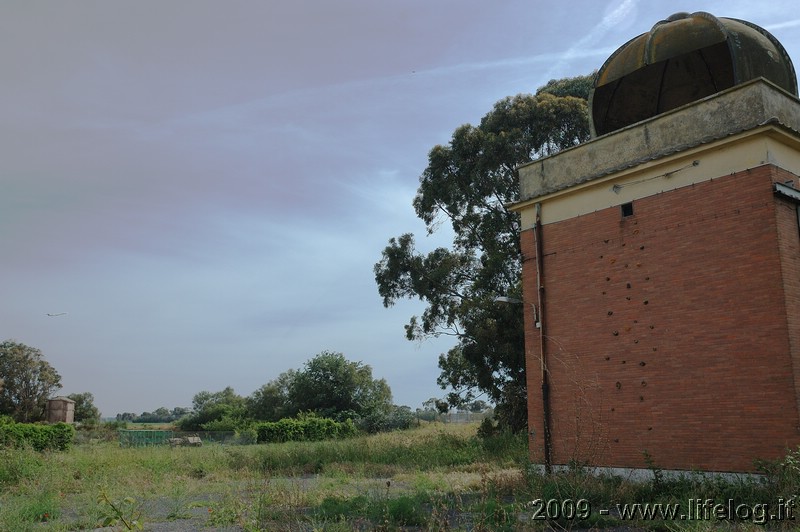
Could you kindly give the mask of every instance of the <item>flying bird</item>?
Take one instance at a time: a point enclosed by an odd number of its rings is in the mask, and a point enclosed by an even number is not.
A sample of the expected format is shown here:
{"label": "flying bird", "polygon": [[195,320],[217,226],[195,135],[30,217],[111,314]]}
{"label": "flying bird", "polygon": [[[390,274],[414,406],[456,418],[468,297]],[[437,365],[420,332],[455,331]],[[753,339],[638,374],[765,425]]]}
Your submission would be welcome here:
{"label": "flying bird", "polygon": [[68,314],[66,312],[62,312],[60,313],[47,313],[47,316],[52,317],[60,316]]}

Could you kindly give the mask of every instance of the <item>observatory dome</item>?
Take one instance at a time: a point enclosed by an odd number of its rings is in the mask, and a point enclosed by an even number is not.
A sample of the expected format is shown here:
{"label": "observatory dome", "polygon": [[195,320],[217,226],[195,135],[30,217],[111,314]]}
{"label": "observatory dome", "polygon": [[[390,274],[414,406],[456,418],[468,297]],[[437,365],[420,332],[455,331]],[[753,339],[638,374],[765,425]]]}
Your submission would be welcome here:
{"label": "observatory dome", "polygon": [[592,136],[603,135],[703,98],[761,76],[796,97],[798,93],[795,70],[783,46],[766,30],[746,21],[729,18],[719,18],[704,12],[675,14],[655,24],[650,31],[632,39],[612,54],[598,71],[590,98]]}

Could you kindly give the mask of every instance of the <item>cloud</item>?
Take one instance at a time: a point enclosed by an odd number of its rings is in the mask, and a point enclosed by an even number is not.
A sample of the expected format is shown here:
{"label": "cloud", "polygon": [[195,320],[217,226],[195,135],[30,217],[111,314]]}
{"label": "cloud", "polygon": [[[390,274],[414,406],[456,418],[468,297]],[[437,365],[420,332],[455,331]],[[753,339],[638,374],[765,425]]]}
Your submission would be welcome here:
{"label": "cloud", "polygon": [[796,20],[791,20],[779,23],[771,24],[763,26],[765,30],[771,31],[780,30],[788,28],[792,28],[800,26],[800,19],[794,19]]}
{"label": "cloud", "polygon": [[[638,2],[634,0],[625,0],[621,2],[613,1],[608,3],[603,17],[588,33],[578,40],[563,53],[559,57],[545,75],[543,79],[550,79],[561,76],[569,64],[570,60],[581,57],[585,50],[592,50],[611,30],[628,28],[631,20],[635,20]],[[611,53],[604,50],[601,55],[607,57]]]}
{"label": "cloud", "polygon": [[[65,393],[91,391],[106,414],[188,404],[194,392],[231,385],[243,394],[327,348],[373,365],[377,377],[386,377],[399,400],[415,405],[438,392],[436,357],[450,345],[447,339],[415,345],[404,340],[403,325],[425,307],[418,301],[404,301],[390,309],[382,308],[371,270],[390,237],[415,232],[420,251],[450,243],[446,227],[427,239],[411,205],[430,147],[448,142],[456,126],[477,122],[499,98],[534,90],[552,78],[590,73],[621,44],[677,9],[706,10],[759,22],[759,17],[772,20],[790,54],[798,52],[797,21],[785,21],[792,4],[701,1],[700,5],[634,1],[553,3],[463,1],[457,5],[417,0],[395,3],[346,0],[337,3],[255,2],[176,1],[153,10],[140,3],[112,5],[16,3],[8,6],[0,23],[0,59],[6,78],[0,89],[0,134],[4,149],[0,169],[0,239],[4,260],[0,288],[7,303],[0,310],[0,338],[12,337],[41,349],[64,377]],[[57,321],[44,315],[53,310],[69,312]]]}

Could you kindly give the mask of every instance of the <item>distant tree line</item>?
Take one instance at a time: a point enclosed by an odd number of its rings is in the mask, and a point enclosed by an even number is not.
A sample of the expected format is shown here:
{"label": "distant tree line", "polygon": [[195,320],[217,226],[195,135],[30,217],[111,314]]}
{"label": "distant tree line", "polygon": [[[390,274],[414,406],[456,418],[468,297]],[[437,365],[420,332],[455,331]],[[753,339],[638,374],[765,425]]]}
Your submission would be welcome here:
{"label": "distant tree line", "polygon": [[[363,363],[347,360],[341,352],[323,351],[305,363],[301,368],[288,370],[259,388],[249,396],[239,396],[231,386],[217,392],[201,391],[194,396],[191,407],[158,408],[152,412],[116,414],[116,421],[126,423],[172,423],[184,431],[241,431],[254,430],[254,424],[301,418],[306,420],[317,418],[350,423],[362,431],[371,432],[408,428],[415,420],[441,420],[442,413],[451,409],[447,401],[431,398],[415,411],[408,407],[393,404],[391,391],[386,379],[374,379],[371,367]],[[12,340],[0,343],[0,413],[21,424],[45,420],[47,401],[61,387],[59,374],[44,358],[40,350]],[[67,395],[74,403],[74,421],[93,427],[100,421],[100,412],[94,404],[94,394],[85,392]],[[486,412],[488,407],[484,401],[477,400],[459,405],[459,411]]]}
{"label": "distant tree line", "polygon": [[191,409],[186,407],[177,407],[170,409],[164,407],[160,407],[151,412],[144,412],[137,414],[128,412],[116,414],[116,421],[120,422],[141,423],[172,423],[191,413]]}
{"label": "distant tree line", "polygon": [[[407,428],[415,421],[443,421],[452,409],[447,401],[431,397],[413,412],[409,406],[393,405],[391,390],[385,380],[373,378],[371,366],[347,360],[342,353],[324,351],[307,362],[302,368],[287,370],[260,387],[248,396],[241,396],[230,386],[216,392],[202,391],[194,395],[191,408],[179,407],[170,409],[163,407],[139,415],[126,412],[116,416],[117,422],[144,423],[173,423],[182,431],[228,431],[241,432],[258,422],[275,422],[309,415],[339,422],[352,421],[361,431],[372,432]],[[484,401],[476,399],[459,405],[455,411],[491,414],[493,409]]]}
{"label": "distant tree line", "polygon": [[409,427],[416,418],[410,407],[393,405],[391,390],[385,379],[374,379],[371,367],[361,362],[348,361],[341,352],[324,351],[307,361],[301,369],[290,369],[262,386],[249,396],[239,396],[231,386],[217,392],[201,391],[194,396],[191,411],[176,421],[178,428],[187,431],[240,431],[254,422],[274,422],[304,414],[311,414],[341,422],[351,419],[362,431],[373,432]]}

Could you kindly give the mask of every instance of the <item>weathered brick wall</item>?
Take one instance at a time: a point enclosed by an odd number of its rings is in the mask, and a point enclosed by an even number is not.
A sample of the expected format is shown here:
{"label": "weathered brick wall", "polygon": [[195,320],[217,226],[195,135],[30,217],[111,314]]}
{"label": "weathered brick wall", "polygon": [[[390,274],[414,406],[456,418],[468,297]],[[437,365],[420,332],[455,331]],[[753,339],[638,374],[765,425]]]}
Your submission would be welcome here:
{"label": "weathered brick wall", "polygon": [[[778,233],[778,241],[781,258],[781,269],[785,291],[790,350],[792,354],[795,388],[800,392],[800,233],[798,205],[786,200],[778,200],[776,204],[776,217]],[[800,179],[790,173],[776,168],[775,181],[781,183],[793,182],[795,188],[800,190]],[[800,412],[800,393],[797,393],[796,400]]]}
{"label": "weathered brick wall", "polygon": [[[769,165],[634,201],[634,216],[622,219],[619,208],[611,208],[542,227],[546,345],[550,378],[554,465],[578,460],[611,467],[647,467],[646,452],[660,468],[724,471],[752,471],[754,458],[777,458],[800,442],[796,381],[797,351],[800,322],[798,238],[796,215],[773,197],[772,180],[784,181],[788,175]],[[541,462],[543,441],[539,334],[528,311],[526,330],[532,460]],[[522,233],[525,299],[536,301],[535,243],[532,229]]]}

